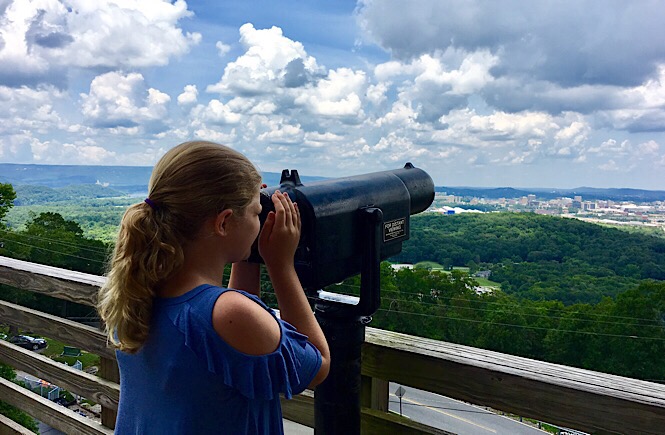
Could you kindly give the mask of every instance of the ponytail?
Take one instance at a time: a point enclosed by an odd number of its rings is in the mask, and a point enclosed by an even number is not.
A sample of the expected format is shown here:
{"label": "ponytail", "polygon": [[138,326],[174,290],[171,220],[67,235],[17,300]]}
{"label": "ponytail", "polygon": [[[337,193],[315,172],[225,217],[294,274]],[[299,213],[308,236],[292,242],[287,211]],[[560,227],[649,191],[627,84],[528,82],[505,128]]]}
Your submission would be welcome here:
{"label": "ponytail", "polygon": [[117,240],[111,259],[106,282],[100,291],[98,301],[98,310],[107,327],[108,338],[113,345],[123,351],[131,353],[137,352],[148,337],[154,293],[154,289],[159,282],[180,268],[183,262],[183,252],[176,236],[168,231],[168,226],[157,224],[159,210],[153,210],[146,202],[132,205],[124,214]]}

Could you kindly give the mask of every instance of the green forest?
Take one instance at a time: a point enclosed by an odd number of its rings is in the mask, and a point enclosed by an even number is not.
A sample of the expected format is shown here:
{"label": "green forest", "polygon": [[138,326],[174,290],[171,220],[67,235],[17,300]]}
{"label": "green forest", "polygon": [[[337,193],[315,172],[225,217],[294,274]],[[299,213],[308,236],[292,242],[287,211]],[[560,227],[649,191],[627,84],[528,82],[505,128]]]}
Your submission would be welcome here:
{"label": "green forest", "polygon": [[605,296],[613,297],[634,287],[644,279],[665,280],[665,239],[638,234],[571,219],[538,215],[531,213],[504,213],[470,214],[448,216],[429,214],[414,216],[411,221],[411,239],[404,244],[402,253],[394,259],[399,262],[414,263],[425,260],[435,261],[445,267],[458,266],[470,266],[472,271],[482,268],[491,271],[492,280],[501,283],[502,292],[524,299],[537,300],[557,300],[565,304],[582,303],[599,303]]}
{"label": "green forest", "polygon": [[[642,379],[665,381],[665,256],[665,239],[641,234],[634,234],[581,221],[533,214],[504,212],[447,216],[426,213],[412,217],[410,240],[404,243],[402,253],[382,264],[382,306],[373,317],[371,326],[523,356]],[[48,203],[27,202],[17,191],[16,200],[0,202],[0,255],[101,275],[121,216],[126,206],[137,199],[126,197],[80,197],[76,200],[58,199]],[[29,293],[2,287],[1,298],[59,315],[84,316],[91,314],[89,307],[81,307]],[[353,276],[328,291],[358,294],[360,279]],[[477,272],[491,273],[489,279],[499,285],[490,292],[482,293],[477,288],[487,280],[472,276]],[[395,270],[390,263],[421,263],[417,268]],[[263,296],[268,303],[274,302],[270,284],[265,282]]]}

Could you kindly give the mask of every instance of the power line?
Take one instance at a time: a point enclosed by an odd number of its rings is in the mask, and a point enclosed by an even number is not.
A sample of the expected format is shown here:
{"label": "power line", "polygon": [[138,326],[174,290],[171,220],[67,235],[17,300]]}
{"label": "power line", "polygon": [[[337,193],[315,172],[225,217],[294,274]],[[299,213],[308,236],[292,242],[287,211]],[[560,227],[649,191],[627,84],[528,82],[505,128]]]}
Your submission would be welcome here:
{"label": "power line", "polygon": [[[455,317],[418,313],[406,311],[380,309],[376,311],[406,314],[463,321],[475,323],[490,323],[493,325],[497,325],[513,327],[519,327],[529,329],[566,332],[615,337],[620,337],[665,340],[658,338],[631,336],[583,331],[579,331],[565,330],[532,326],[517,325],[498,322],[490,322],[486,320],[467,319]],[[550,319],[586,321],[598,324],[602,323],[606,324],[626,326],[642,326],[661,327],[657,325],[646,325],[628,324],[617,322],[611,322],[588,319],[570,318],[523,313],[521,315],[536,317],[541,317]],[[16,243],[49,252],[93,262],[100,264],[105,264],[105,262],[45,248],[17,241],[13,241]],[[487,301],[477,301],[461,298],[449,298],[443,300],[458,300],[475,303],[493,303],[506,308],[512,308],[509,305]],[[617,316],[601,315],[605,317],[621,318],[635,320],[655,321],[651,319],[636,318]],[[456,309],[467,309],[472,310],[494,312],[493,310],[487,309],[455,306]],[[269,274],[262,268],[260,277],[269,279]],[[353,288],[360,288],[360,286],[342,283],[341,285]],[[223,273],[223,280],[230,280],[230,274]],[[382,292],[386,292],[402,294],[401,292],[382,289]],[[438,304],[423,302],[418,303],[436,306],[445,307]],[[316,297],[306,296],[310,301],[317,301]],[[393,299],[397,301],[408,302],[414,302],[404,299]],[[263,293],[277,295],[273,292],[264,291]],[[580,312],[573,312],[572,314],[577,314]]]}
{"label": "power line", "polygon": [[[646,340],[665,341],[665,338],[657,337],[648,337],[632,335],[613,334],[587,331],[582,331],[570,330],[513,324],[483,320],[469,319],[447,316],[435,315],[405,311],[395,310],[378,309],[377,312],[392,313],[442,319],[481,324],[487,324],[493,326],[497,325],[502,326],[526,329],[548,331],[597,336],[619,338],[626,338]],[[267,294],[274,295],[274,292],[262,291],[261,294]],[[318,299],[308,296],[308,299],[315,301]]]}
{"label": "power line", "polygon": [[[658,328],[663,328],[663,325],[648,325],[636,323],[614,322],[605,320],[589,319],[577,317],[574,315],[579,314],[626,320],[631,320],[649,322],[657,322],[657,320],[651,319],[632,317],[607,315],[595,313],[584,313],[577,311],[570,312],[554,309],[553,311],[570,315],[570,317],[565,317],[542,314],[520,313],[521,316],[568,321],[588,322],[594,324],[602,324],[624,326],[634,326]],[[504,303],[451,297],[438,299],[442,301],[449,301],[453,300],[474,303],[489,303],[508,310],[514,309],[516,307],[539,310],[545,310],[548,308],[538,307],[531,307],[519,304],[515,305],[509,305]],[[465,306],[454,305],[449,308],[488,312],[497,312],[496,310],[485,308],[463,307]],[[419,304],[424,304],[439,307],[443,309],[448,308],[445,305],[434,303],[418,301]],[[408,295],[399,291],[394,291],[381,289],[381,293],[397,293],[401,295]],[[412,303],[416,301],[406,299],[394,298],[390,299],[400,302]],[[360,286],[343,283],[339,285],[356,289],[360,289]],[[260,278],[269,280],[267,273],[262,273]],[[314,300],[317,298],[309,298]],[[382,297],[382,300],[387,299]]]}
{"label": "power line", "polygon": [[[620,316],[596,313],[584,313],[579,311],[569,312],[564,310],[544,307],[534,307],[520,304],[519,306],[523,308],[541,311],[545,310],[567,314],[583,314],[593,316],[614,318],[632,320],[640,320],[650,322],[656,322],[656,320],[636,317]],[[493,301],[477,300],[455,297],[449,297],[445,300],[451,300],[462,301],[472,303],[481,303],[502,306],[508,308],[512,308],[513,306],[505,303]],[[409,294],[399,291],[401,290],[391,290],[381,289],[382,294],[385,293],[397,293],[402,295]],[[340,286],[344,286],[356,289],[360,289],[360,286],[352,284],[341,283]]]}
{"label": "power line", "polygon": [[[548,319],[552,319],[568,321],[573,321],[588,322],[596,324],[602,324],[628,326],[634,326],[658,328],[664,328],[660,325],[647,325],[636,323],[615,322],[592,319],[586,319],[573,316],[569,317],[553,316],[541,314],[521,313],[516,313],[520,316]],[[449,305],[404,299],[394,298],[390,297],[390,301],[413,303],[417,302],[418,304],[447,309],[466,310],[487,312],[496,313],[500,311],[486,308],[476,308],[457,305]],[[517,307],[522,308],[522,305],[516,304],[515,306],[505,305],[500,306],[506,308],[506,310],[500,312],[506,312],[513,308]],[[441,301],[448,301],[454,298],[440,298]],[[656,320],[643,319],[639,319],[654,322]],[[577,314],[580,312],[571,312],[571,314]]]}
{"label": "power line", "polygon": [[648,340],[665,341],[665,338],[657,337],[648,337],[632,335],[626,335],[602,333],[587,331],[581,331],[558,329],[533,326],[518,325],[500,322],[496,322],[484,320],[467,319],[447,316],[434,315],[395,310],[378,309],[377,312],[395,313],[434,318],[446,319],[474,323],[483,323],[493,326],[495,325],[528,329],[549,331],[598,336],[621,338],[626,338]]}
{"label": "power line", "polygon": [[25,243],[14,240],[11,242],[15,243],[33,248],[41,250],[48,252],[62,255],[71,257],[101,264],[107,264],[103,261],[79,256],[72,254],[66,253],[61,251],[57,251]]}
{"label": "power line", "polygon": [[67,242],[60,240],[47,238],[39,236],[31,235],[26,234],[18,232],[13,232],[5,230],[0,229],[0,231],[9,234],[16,236],[27,238],[40,240],[58,244],[65,246],[74,247],[78,249],[106,255],[109,252],[105,249],[103,249],[88,247],[81,246],[77,244]]}

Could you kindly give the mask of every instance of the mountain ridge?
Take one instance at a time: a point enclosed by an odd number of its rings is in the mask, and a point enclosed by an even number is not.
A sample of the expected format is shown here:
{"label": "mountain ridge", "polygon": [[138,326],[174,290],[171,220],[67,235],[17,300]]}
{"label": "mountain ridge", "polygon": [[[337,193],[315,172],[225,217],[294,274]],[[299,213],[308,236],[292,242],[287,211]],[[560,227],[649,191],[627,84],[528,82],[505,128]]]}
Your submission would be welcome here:
{"label": "mountain ridge", "polygon": [[[16,185],[39,185],[57,189],[69,186],[96,184],[130,194],[135,193],[146,192],[152,168],[148,166],[63,165],[21,164],[7,163],[0,163],[0,182]],[[570,189],[552,188],[487,187],[449,186],[437,186],[434,190],[458,196],[468,196],[492,199],[505,198],[515,198],[533,194],[542,199],[551,199],[564,196],[583,196],[584,200],[603,199],[650,202],[665,200],[665,191],[628,188],[597,188],[585,186]],[[278,185],[282,173],[270,172],[262,172],[265,184]],[[326,177],[301,175],[302,182],[311,182],[326,179]]]}

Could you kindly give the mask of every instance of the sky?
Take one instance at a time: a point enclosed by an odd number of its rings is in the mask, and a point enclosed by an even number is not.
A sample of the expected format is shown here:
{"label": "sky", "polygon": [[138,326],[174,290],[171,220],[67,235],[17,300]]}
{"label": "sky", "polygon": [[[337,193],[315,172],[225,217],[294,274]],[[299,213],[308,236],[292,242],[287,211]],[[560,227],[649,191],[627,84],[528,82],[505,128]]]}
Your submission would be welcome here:
{"label": "sky", "polygon": [[246,154],[263,171],[298,170],[301,175],[336,177],[400,168],[408,161],[428,172],[437,186],[532,187],[626,187],[665,191],[665,1],[585,0],[529,1],[432,0],[240,1],[81,0],[0,0],[0,163],[152,166],[167,149],[187,140],[205,139],[225,144]]}

